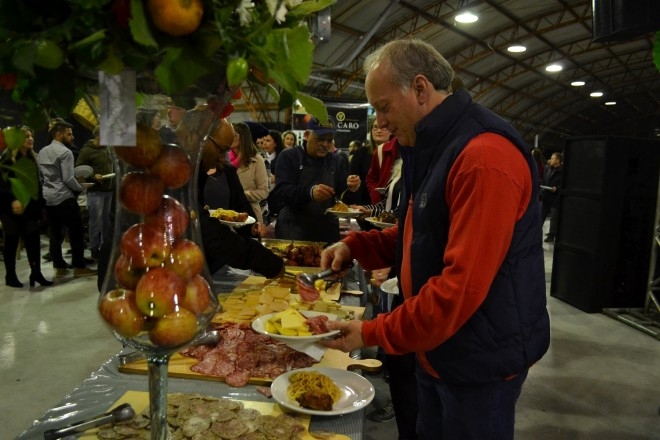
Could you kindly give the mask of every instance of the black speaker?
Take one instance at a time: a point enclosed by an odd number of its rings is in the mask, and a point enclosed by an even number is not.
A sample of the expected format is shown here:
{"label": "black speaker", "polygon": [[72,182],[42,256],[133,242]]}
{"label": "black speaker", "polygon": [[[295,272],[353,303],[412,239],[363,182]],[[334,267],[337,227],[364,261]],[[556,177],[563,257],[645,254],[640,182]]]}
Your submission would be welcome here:
{"label": "black speaker", "polygon": [[660,29],[660,1],[656,0],[592,0],[593,41],[600,42],[618,41],[633,38],[646,33],[654,32]]}
{"label": "black speaker", "polygon": [[604,308],[643,307],[646,295],[658,192],[660,161],[660,142],[648,140],[612,137],[591,137],[567,140],[564,152],[564,164],[559,200],[559,214],[553,260],[553,269],[551,281],[551,295],[588,312],[598,312]]}

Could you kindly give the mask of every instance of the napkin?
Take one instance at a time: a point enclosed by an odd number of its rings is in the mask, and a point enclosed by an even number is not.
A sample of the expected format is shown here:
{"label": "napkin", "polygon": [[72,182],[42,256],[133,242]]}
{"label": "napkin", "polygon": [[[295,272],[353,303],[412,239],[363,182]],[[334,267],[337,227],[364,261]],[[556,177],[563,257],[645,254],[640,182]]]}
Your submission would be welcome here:
{"label": "napkin", "polygon": [[288,342],[288,341],[284,343],[294,350],[304,353],[308,355],[317,361],[317,362],[321,360],[327,349],[327,348],[318,343],[312,342]]}

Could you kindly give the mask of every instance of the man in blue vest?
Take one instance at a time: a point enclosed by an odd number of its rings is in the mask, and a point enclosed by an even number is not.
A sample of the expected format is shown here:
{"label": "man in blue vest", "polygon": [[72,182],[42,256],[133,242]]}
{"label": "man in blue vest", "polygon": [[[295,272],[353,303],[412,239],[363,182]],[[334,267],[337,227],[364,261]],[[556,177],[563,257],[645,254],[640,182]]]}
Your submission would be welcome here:
{"label": "man in blue vest", "polygon": [[380,346],[389,354],[415,353],[417,358],[418,438],[450,440],[513,439],[515,406],[529,369],[548,350],[550,337],[546,298],[539,200],[539,176],[528,146],[510,125],[488,110],[474,103],[464,89],[451,92],[453,69],[433,47],[419,40],[396,40],[385,45],[365,59],[367,98],[376,111],[378,126],[386,128],[398,139],[403,164],[398,226],[353,234],[323,251],[321,265],[339,270],[344,262],[356,258],[365,270],[396,266],[399,289],[405,301],[395,309],[370,321],[330,322],[328,328],[341,330],[339,337],[324,344],[347,352],[363,346]]}

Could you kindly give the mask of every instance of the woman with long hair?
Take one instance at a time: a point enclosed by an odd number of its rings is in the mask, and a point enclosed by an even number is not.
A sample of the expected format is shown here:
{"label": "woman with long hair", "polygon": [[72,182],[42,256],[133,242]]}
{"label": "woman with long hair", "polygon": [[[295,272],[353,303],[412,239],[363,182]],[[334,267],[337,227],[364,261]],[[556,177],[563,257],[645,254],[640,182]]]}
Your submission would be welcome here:
{"label": "woman with long hair", "polygon": [[237,173],[247,199],[252,206],[257,222],[263,223],[263,214],[260,206],[260,202],[267,199],[269,191],[269,185],[267,172],[265,162],[259,151],[253,142],[252,136],[248,125],[244,123],[234,123],[235,136],[234,141],[231,146],[232,151],[235,153],[238,159]]}
{"label": "woman with long hair", "polygon": [[[9,178],[14,177],[10,170],[0,180],[0,218],[4,234],[4,241],[3,254],[6,273],[5,282],[8,287],[22,288],[23,284],[18,279],[16,272],[16,257],[19,241],[22,238],[26,251],[31,270],[29,281],[30,288],[36,283],[44,286],[51,286],[53,282],[45,279],[41,271],[40,232],[40,221],[42,217],[42,207],[41,190],[38,199],[30,200],[25,206],[13,195]],[[20,127],[26,136],[23,145],[17,150],[6,149],[0,159],[3,166],[11,166],[22,160],[32,161],[32,167],[22,169],[32,169],[34,181],[38,182],[38,174],[37,157],[33,150],[34,142],[34,131],[28,126]]]}
{"label": "woman with long hair", "polygon": [[294,147],[298,145],[297,137],[294,131],[290,130],[289,130],[282,132],[282,138],[283,148],[289,148]]}

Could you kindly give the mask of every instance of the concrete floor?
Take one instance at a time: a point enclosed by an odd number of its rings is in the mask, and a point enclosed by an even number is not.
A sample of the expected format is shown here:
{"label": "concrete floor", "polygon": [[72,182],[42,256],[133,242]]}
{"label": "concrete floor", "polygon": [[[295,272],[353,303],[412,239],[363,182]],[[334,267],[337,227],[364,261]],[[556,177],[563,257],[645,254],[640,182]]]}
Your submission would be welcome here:
{"label": "concrete floor", "polygon": [[[516,438],[524,440],[568,439],[573,440],[625,440],[660,439],[660,341],[601,314],[587,314],[552,297],[547,297],[552,323],[552,344],[549,352],[530,372],[518,404]],[[95,311],[98,292],[95,278],[75,279],[68,277],[49,288],[8,289],[0,278],[0,439],[13,439],[55,405],[103,362],[120,350],[121,345],[104,326]],[[383,423],[367,422],[364,438],[368,440],[389,440],[397,438],[395,421]],[[376,385],[377,395],[373,405],[387,400],[387,387],[380,376],[367,376]],[[27,283],[29,270],[25,257],[18,262],[20,279]],[[548,275],[552,265],[552,246],[547,246],[545,255]],[[44,274],[50,279],[54,273],[49,264],[44,264]]]}

